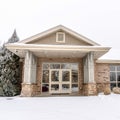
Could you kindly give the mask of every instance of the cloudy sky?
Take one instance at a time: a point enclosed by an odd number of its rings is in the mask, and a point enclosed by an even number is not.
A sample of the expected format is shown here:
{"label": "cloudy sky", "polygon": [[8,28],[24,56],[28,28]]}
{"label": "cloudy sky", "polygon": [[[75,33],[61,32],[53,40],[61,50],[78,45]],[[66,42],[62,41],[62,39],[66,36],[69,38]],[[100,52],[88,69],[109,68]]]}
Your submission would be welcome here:
{"label": "cloudy sky", "polygon": [[17,33],[20,39],[21,40],[41,32],[50,28],[58,25],[61,24],[83,35],[104,46],[108,46],[112,47],[112,48],[109,53],[105,56],[102,58],[120,59],[120,27],[120,0],[0,0],[0,42],[1,44],[6,41],[10,38],[15,28],[17,31]]}

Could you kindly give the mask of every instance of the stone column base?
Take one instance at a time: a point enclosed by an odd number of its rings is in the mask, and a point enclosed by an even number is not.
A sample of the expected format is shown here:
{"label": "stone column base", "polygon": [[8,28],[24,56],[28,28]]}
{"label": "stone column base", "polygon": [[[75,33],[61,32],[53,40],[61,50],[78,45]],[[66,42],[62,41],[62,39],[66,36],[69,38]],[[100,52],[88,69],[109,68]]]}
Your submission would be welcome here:
{"label": "stone column base", "polygon": [[22,83],[22,85],[21,96],[25,97],[29,97],[34,96],[37,94],[37,85],[35,84],[30,84]]}
{"label": "stone column base", "polygon": [[97,92],[97,88],[96,83],[84,83],[83,88],[83,95],[88,96],[92,95],[91,96],[93,95],[97,95],[98,93]]}

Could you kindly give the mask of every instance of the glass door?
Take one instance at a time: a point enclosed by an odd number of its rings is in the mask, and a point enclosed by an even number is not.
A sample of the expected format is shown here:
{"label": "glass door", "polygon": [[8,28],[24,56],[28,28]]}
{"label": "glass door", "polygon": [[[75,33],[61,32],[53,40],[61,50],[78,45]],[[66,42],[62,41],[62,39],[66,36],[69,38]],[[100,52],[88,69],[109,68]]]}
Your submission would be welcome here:
{"label": "glass door", "polygon": [[63,70],[59,69],[55,70],[51,69],[50,72],[50,80],[49,78],[50,82],[50,89],[49,87],[50,93],[70,93],[71,91],[71,70],[69,70],[61,69]]}
{"label": "glass door", "polygon": [[67,69],[62,69],[61,72],[61,93],[71,93],[71,70]]}
{"label": "glass door", "polygon": [[50,83],[50,89],[49,87],[50,93],[59,93],[60,91],[60,70],[52,70],[51,68],[50,73],[50,79],[49,77]]}

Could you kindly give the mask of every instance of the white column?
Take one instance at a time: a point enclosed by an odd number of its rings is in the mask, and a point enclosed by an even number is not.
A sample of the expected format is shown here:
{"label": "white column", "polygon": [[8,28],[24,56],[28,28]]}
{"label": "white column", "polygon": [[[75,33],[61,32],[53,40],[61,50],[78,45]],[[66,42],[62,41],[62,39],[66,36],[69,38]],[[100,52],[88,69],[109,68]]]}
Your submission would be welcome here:
{"label": "white column", "polygon": [[26,53],[24,67],[24,83],[31,84],[36,83],[36,73],[37,63],[37,59],[33,54],[32,52],[28,51]]}
{"label": "white column", "polygon": [[94,77],[94,54],[95,53],[91,52],[89,53],[88,53],[84,59],[84,83],[94,83],[95,82]]}

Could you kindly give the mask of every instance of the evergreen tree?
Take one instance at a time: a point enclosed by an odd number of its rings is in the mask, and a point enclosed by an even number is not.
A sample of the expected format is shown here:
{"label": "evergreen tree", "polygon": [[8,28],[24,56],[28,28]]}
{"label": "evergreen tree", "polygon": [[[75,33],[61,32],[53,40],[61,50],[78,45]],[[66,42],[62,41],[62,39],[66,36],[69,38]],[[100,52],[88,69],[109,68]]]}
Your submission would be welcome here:
{"label": "evergreen tree", "polygon": [[[5,46],[4,44],[0,51],[0,85],[1,89],[0,90],[2,91],[1,95],[6,96],[12,96],[20,94],[21,85],[19,84],[21,84],[20,79],[20,65],[19,60],[20,58],[18,56],[11,52],[7,49],[6,50]],[[12,36],[8,41],[7,43],[13,43],[19,41],[19,38],[17,37],[16,30],[14,30],[14,32]]]}

